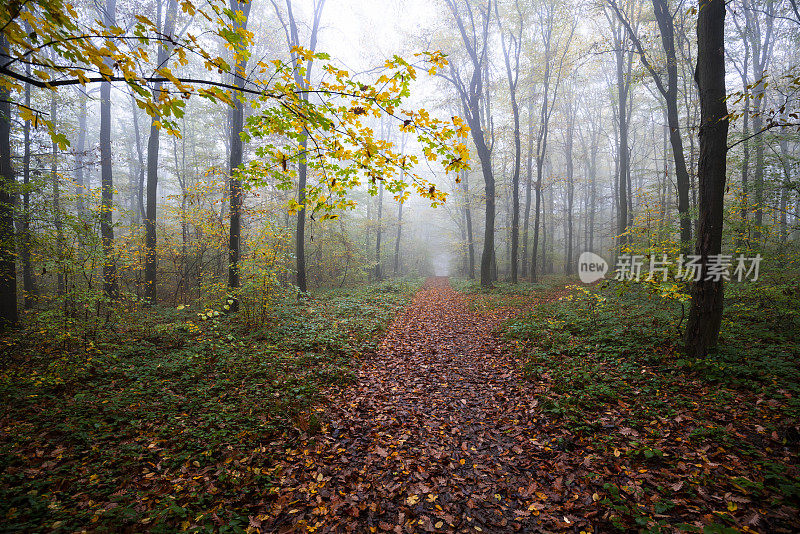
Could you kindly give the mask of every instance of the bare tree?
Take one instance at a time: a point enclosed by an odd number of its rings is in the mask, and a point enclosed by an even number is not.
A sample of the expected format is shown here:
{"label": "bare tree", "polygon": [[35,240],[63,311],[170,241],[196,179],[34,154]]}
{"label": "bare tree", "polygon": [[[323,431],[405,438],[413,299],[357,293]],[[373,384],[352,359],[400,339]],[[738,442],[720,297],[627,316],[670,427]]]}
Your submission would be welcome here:
{"label": "bare tree", "polygon": [[569,50],[577,24],[574,19],[569,21],[568,36],[562,44],[562,49],[559,58],[558,51],[558,43],[553,43],[557,11],[554,5],[547,3],[539,11],[540,26],[545,64],[542,85],[542,97],[536,148],[536,161],[537,175],[535,187],[535,201],[533,243],[531,265],[531,282],[537,282],[537,259],[538,255],[543,173],[547,151],[550,121],[557,100],[559,87],[562,81],[566,56]]}
{"label": "bare tree", "polygon": [[[506,42],[506,37],[497,7],[495,2],[495,11],[501,36],[501,43],[506,69],[512,111],[514,123],[514,161],[512,175],[512,192],[511,251],[510,255],[511,269],[511,282],[515,284],[518,282],[519,217],[519,186],[521,159],[520,116],[517,98],[517,89],[519,81],[520,60],[522,44],[522,33],[523,27],[522,14],[517,0],[515,4],[518,21],[518,30],[515,34],[509,31],[508,36],[509,43]],[[512,58],[514,63],[512,68]]]}
{"label": "bare tree", "polygon": [[464,112],[481,165],[484,180],[486,209],[483,250],[481,258],[481,286],[491,287],[493,278],[492,269],[494,261],[495,221],[495,180],[491,160],[493,142],[489,140],[491,128],[491,118],[486,106],[486,96],[484,92],[485,76],[488,61],[489,29],[492,6],[492,0],[487,0],[485,9],[473,9],[471,0],[464,0],[462,10],[456,0],[446,0],[457,26],[471,65],[468,80],[462,76],[461,71],[451,62],[449,76],[445,76],[454,86],[459,94]]}
{"label": "bare tree", "polygon": [[[629,139],[630,116],[628,112],[630,96],[632,63],[631,54],[628,49],[628,34],[622,25],[614,23],[615,18],[606,14],[611,28],[612,38],[616,68],[615,72],[616,76],[617,97],[615,118],[618,126],[619,142],[618,146],[617,217],[618,249],[626,243],[626,235],[629,225],[630,215],[629,211],[631,203],[629,192],[630,158]],[[631,9],[635,9],[635,2],[631,2]]]}
{"label": "bare tree", "polygon": [[575,130],[575,121],[576,113],[574,99],[574,93],[571,92],[570,97],[566,103],[566,114],[563,131],[564,135],[565,156],[566,168],[565,187],[566,191],[565,214],[565,222],[566,230],[564,238],[565,244],[565,274],[570,275],[574,273],[573,267],[573,216],[575,188],[574,179],[574,167],[573,150]]}
{"label": "bare tree", "polygon": [[532,183],[533,185],[532,167],[534,155],[533,152],[534,128],[534,108],[533,89],[528,99],[528,128],[526,162],[526,177],[524,217],[523,218],[521,275],[524,278],[528,276],[528,257],[528,237],[531,203]]}

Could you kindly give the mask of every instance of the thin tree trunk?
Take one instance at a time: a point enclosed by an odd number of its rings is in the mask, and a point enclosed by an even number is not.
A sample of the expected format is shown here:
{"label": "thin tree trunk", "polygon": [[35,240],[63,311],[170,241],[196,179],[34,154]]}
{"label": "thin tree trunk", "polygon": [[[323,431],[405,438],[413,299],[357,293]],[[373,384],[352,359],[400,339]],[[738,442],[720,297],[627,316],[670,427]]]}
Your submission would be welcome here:
{"label": "thin tree trunk", "polygon": [[[158,265],[157,250],[157,214],[158,170],[160,143],[160,124],[156,117],[151,117],[151,123],[147,154],[147,197],[145,223],[145,298],[151,304],[157,301],[157,269]],[[177,0],[168,0],[162,31],[164,35],[171,36],[174,32],[177,10]],[[159,65],[166,65],[171,48],[167,45],[159,45],[157,58]],[[161,82],[155,82],[152,93],[155,101],[160,97],[162,86]],[[157,17],[159,26],[161,27],[161,3],[159,0]]]}
{"label": "thin tree trunk", "polygon": [[571,275],[574,273],[573,266],[573,220],[574,198],[574,173],[573,150],[573,142],[575,115],[575,110],[570,102],[569,116],[567,119],[565,144],[567,201],[566,204],[566,224],[567,230],[565,238],[566,245],[565,262],[565,275]]}
{"label": "thin tree trunk", "polygon": [[528,257],[528,238],[531,203],[531,197],[533,178],[532,174],[534,129],[533,126],[533,99],[532,92],[528,102],[528,140],[526,164],[526,180],[525,207],[523,221],[522,246],[521,259],[522,259],[521,270],[521,277],[526,278],[528,275]]}
{"label": "thin tree trunk", "polygon": [[[31,158],[30,135],[30,120],[25,120],[23,128],[24,137],[23,158],[23,205],[21,231],[21,246],[20,257],[22,264],[24,299],[24,309],[30,309],[33,305],[36,295],[35,281],[31,258],[31,251],[32,243],[30,223],[31,218],[30,203],[30,162]],[[30,84],[25,84],[25,107],[31,108],[31,93]],[[26,64],[26,71],[30,71],[30,66]]]}
{"label": "thin tree trunk", "polygon": [[131,107],[133,119],[134,130],[136,149],[138,159],[137,174],[138,172],[137,191],[137,201],[135,221],[138,222],[146,217],[144,198],[145,170],[144,155],[141,139],[138,116],[138,111],[135,99],[131,94]]}
{"label": "thin tree trunk", "polygon": [[518,13],[520,26],[518,35],[510,35],[511,41],[510,46],[513,51],[515,63],[512,69],[511,58],[511,52],[506,44],[506,40],[498,10],[498,4],[495,2],[495,11],[501,35],[501,43],[505,62],[514,126],[513,136],[514,142],[514,161],[511,184],[512,211],[511,220],[511,240],[510,263],[511,283],[515,285],[518,281],[519,221],[519,187],[521,160],[520,116],[517,98],[517,90],[519,75],[519,66],[521,47],[522,30],[523,26],[520,13]]}
{"label": "thin tree trunk", "polygon": [[[64,268],[63,259],[65,243],[64,242],[63,221],[61,212],[60,197],[60,181],[58,173],[58,146],[55,141],[51,141],[51,174],[53,198],[53,210],[54,224],[56,232],[57,283],[58,294],[63,295],[65,290],[64,283]],[[52,121],[54,130],[57,128],[57,104],[54,91],[51,95],[50,106],[50,120]]]}
{"label": "thin tree trunk", "polygon": [[475,251],[471,204],[471,200],[469,188],[469,180],[468,173],[465,169],[462,173],[461,184],[464,196],[464,207],[466,227],[469,265],[468,263],[468,279],[475,279]]}
{"label": "thin tree trunk", "polygon": [[491,0],[487,4],[486,10],[481,12],[480,28],[476,27],[471,5],[465,4],[469,18],[474,22],[470,24],[472,36],[468,34],[467,27],[458,8],[453,0],[446,0],[460,32],[464,46],[471,60],[472,68],[469,82],[465,83],[456,70],[451,67],[452,81],[459,93],[464,112],[481,165],[484,182],[486,208],[483,249],[481,257],[481,287],[492,287],[494,258],[496,201],[495,196],[495,180],[491,163],[491,155],[493,134],[489,109],[488,88],[485,77],[488,66],[487,55],[489,35],[489,24],[491,17]]}
{"label": "thin tree trunk", "polygon": [[[113,208],[113,175],[111,141],[111,82],[102,82],[100,90],[100,147],[101,169],[101,191],[102,195],[101,210],[101,232],[104,255],[103,275],[104,293],[109,299],[116,299],[119,295],[119,289],[114,251]],[[116,0],[106,0],[103,16],[105,26],[110,27],[115,25]]]}
{"label": "thin tree trunk", "polygon": [[[760,132],[764,126],[763,114],[766,100],[764,96],[766,88],[765,78],[774,42],[773,38],[774,16],[777,3],[773,2],[767,2],[762,6],[755,6],[751,0],[744,0],[743,5],[743,13],[745,17],[747,33],[750,39],[750,48],[752,55],[753,76],[755,85],[753,89],[753,103],[755,107],[753,118],[753,132]],[[755,209],[756,207],[754,236],[755,242],[760,243],[762,235],[764,191],[764,170],[765,160],[763,139],[755,139],[755,161],[753,181]],[[765,26],[762,39],[762,29],[758,16],[763,13]]]}
{"label": "thin tree trunk", "polygon": [[377,221],[376,242],[376,256],[375,277],[377,281],[382,281],[381,258],[382,221],[382,204],[384,188],[382,180],[379,187]]}
{"label": "thin tree trunk", "polygon": [[400,264],[400,249],[402,229],[403,202],[398,202],[398,215],[397,230],[395,242],[394,257],[394,275],[396,276],[399,274],[401,265]]}
{"label": "thin tree trunk", "polygon": [[782,134],[779,143],[781,154],[781,162],[784,178],[780,188],[780,214],[779,219],[780,223],[780,242],[785,244],[788,236],[787,227],[787,213],[788,197],[791,185],[791,174],[789,162],[790,157],[788,143],[785,134]]}
{"label": "thin tree trunk", "polygon": [[75,151],[76,208],[78,216],[82,219],[86,217],[85,198],[86,194],[84,168],[85,162],[87,118],[87,95],[81,88],[79,98],[78,127],[78,134],[77,145]]}
{"label": "thin tree trunk", "polygon": [[[243,201],[243,193],[241,181],[237,173],[243,161],[243,143],[241,137],[244,125],[244,104],[239,95],[236,95],[233,109],[229,112],[230,122],[230,155],[229,166],[230,208],[229,252],[228,273],[228,287],[233,290],[238,290],[240,286],[240,275],[239,266],[241,250],[241,216]],[[233,85],[240,89],[244,88],[247,64],[247,60],[241,55],[236,63],[233,79]],[[240,11],[244,14],[240,27],[246,30],[252,2],[240,3],[236,0],[229,0],[230,8],[233,12]],[[231,312],[239,310],[239,299],[234,296]]]}

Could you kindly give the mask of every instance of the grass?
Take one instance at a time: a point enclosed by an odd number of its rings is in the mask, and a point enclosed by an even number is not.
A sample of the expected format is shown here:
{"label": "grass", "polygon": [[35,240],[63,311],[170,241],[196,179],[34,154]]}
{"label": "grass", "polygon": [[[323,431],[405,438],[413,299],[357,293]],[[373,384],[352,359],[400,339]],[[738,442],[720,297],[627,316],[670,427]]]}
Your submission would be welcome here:
{"label": "grass", "polygon": [[522,281],[516,285],[503,281],[496,281],[490,289],[482,287],[479,280],[458,278],[451,279],[451,285],[457,290],[470,297],[474,311],[490,312],[499,308],[521,308],[530,306],[542,300],[552,299],[566,283],[567,278],[560,276],[546,276],[536,283],[531,283],[527,281]]}
{"label": "grass", "polygon": [[113,532],[129,529],[173,532],[197,523],[196,531],[243,532],[271,487],[270,449],[300,433],[314,434],[325,422],[313,407],[324,388],[342,386],[354,378],[354,359],[373,350],[389,322],[422,281],[381,283],[353,290],[321,292],[305,302],[281,297],[274,303],[268,320],[258,329],[247,328],[234,316],[221,315],[201,321],[196,310],[153,307],[145,315],[129,318],[124,329],[108,333],[95,341],[76,340],[67,351],[63,339],[54,340],[42,325],[21,330],[0,341],[7,348],[0,385],[0,531],[73,531],[87,528]]}

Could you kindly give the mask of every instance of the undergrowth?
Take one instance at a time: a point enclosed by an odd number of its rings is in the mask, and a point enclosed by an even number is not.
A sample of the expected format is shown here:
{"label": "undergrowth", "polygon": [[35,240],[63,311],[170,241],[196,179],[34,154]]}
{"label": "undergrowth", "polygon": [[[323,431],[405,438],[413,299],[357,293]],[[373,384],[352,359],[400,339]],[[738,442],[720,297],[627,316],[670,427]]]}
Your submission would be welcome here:
{"label": "undergrowth", "polygon": [[47,324],[36,323],[3,338],[3,372],[0,376],[0,531],[73,531],[85,528],[112,532],[143,525],[155,532],[174,532],[192,523],[198,531],[245,531],[249,518],[272,486],[268,444],[301,433],[313,434],[325,424],[323,414],[313,407],[323,388],[343,386],[354,378],[353,359],[374,350],[390,320],[421,284],[420,280],[380,283],[356,289],[325,291],[303,301],[287,295],[274,301],[268,319],[255,330],[234,315],[192,309],[153,307],[92,341],[48,335]]}

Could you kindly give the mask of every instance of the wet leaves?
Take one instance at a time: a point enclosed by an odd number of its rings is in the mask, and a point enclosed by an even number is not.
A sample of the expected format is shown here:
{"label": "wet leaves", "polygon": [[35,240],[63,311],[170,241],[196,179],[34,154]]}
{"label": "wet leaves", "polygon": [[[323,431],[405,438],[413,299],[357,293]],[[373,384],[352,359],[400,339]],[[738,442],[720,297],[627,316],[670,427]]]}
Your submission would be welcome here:
{"label": "wet leaves", "polygon": [[[483,310],[477,314],[469,300],[452,289],[446,279],[431,279],[392,325],[376,354],[363,362],[357,383],[344,391],[330,391],[326,411],[331,425],[324,434],[304,441],[278,462],[280,482],[267,515],[271,517],[266,529],[372,532],[379,531],[408,532],[457,531],[483,532],[549,530],[590,524],[583,517],[583,502],[571,497],[575,477],[549,446],[541,441],[537,422],[541,415],[535,391],[521,379],[517,364],[492,332],[508,314],[508,310]],[[318,484],[312,474],[320,469],[331,474],[330,483]],[[320,504],[338,512],[324,517],[313,512]],[[299,448],[309,451],[300,462]]]}

